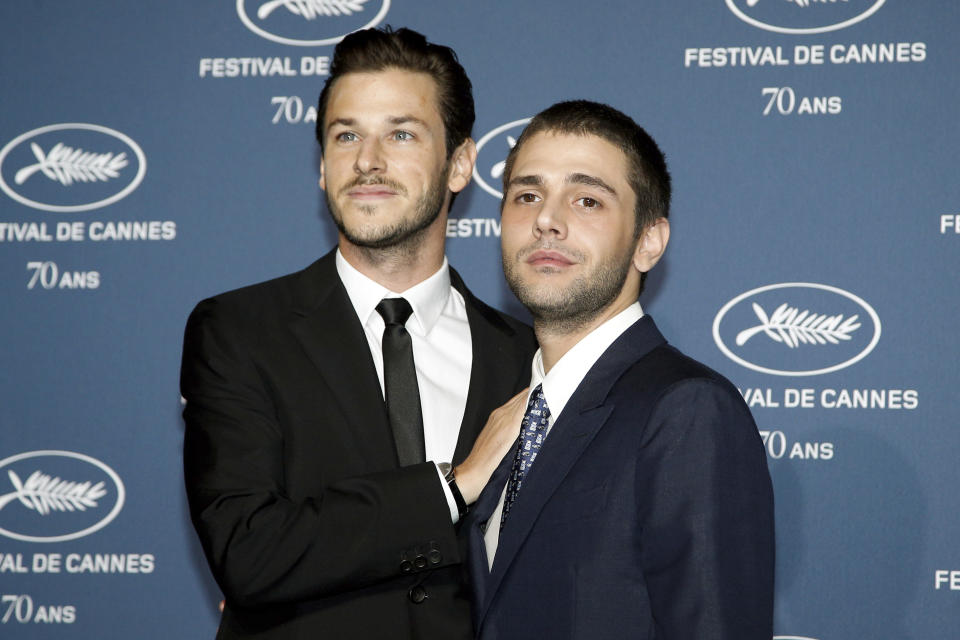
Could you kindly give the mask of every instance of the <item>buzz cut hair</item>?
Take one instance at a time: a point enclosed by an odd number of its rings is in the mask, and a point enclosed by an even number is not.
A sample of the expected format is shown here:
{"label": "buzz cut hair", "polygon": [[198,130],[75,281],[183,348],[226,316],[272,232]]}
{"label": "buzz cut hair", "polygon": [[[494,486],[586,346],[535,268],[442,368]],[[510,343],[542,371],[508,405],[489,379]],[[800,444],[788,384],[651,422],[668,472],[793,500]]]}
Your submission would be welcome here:
{"label": "buzz cut hair", "polygon": [[516,157],[527,141],[539,133],[553,133],[582,136],[593,135],[601,138],[623,151],[627,161],[627,180],[636,196],[635,212],[636,216],[635,237],[639,237],[643,230],[662,218],[668,218],[671,198],[671,180],[664,155],[652,137],[630,117],[609,105],[585,100],[575,100],[556,103],[533,117],[519,137],[515,145],[508,153],[503,174],[503,193],[507,191]]}

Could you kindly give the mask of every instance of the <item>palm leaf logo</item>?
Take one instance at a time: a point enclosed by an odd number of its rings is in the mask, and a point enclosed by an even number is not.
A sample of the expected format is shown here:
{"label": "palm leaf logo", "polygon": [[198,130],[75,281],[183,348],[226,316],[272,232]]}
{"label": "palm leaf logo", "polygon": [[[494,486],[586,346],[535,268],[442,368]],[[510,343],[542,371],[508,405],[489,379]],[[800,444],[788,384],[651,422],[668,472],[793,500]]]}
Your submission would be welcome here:
{"label": "palm leaf logo", "polygon": [[[492,178],[497,179],[501,178],[505,170],[506,158],[496,163],[491,169],[490,174]],[[517,141],[513,136],[507,135],[507,141],[509,149],[513,149],[516,145]]]}
{"label": "palm leaf logo", "polygon": [[[795,3],[801,7],[805,7],[810,6],[811,3],[825,3],[829,2],[831,3],[835,3],[839,0],[788,0],[786,1]],[[746,0],[747,7],[752,7],[758,4],[759,0]],[[848,0],[840,0],[840,1],[844,2],[848,2]]]}
{"label": "palm leaf logo", "polygon": [[851,340],[850,334],[862,326],[857,321],[859,316],[855,314],[845,320],[843,314],[833,315],[810,313],[807,309],[801,312],[796,308],[783,303],[769,315],[755,302],[751,306],[762,324],[742,331],[736,337],[736,345],[741,346],[755,335],[762,332],[776,342],[785,344],[790,348],[795,348],[802,344],[812,345],[837,344],[842,340]]}
{"label": "palm leaf logo", "polygon": [[[811,5],[811,3],[836,3],[838,0],[787,0],[794,2],[801,7],[807,7]],[[849,0],[839,0],[845,3]],[[756,0],[753,1],[756,2]]]}
{"label": "palm leaf logo", "polygon": [[125,151],[118,154],[87,152],[58,143],[45,154],[42,149],[35,141],[30,146],[38,162],[21,169],[14,175],[14,180],[17,185],[23,184],[30,176],[39,171],[49,178],[65,186],[69,186],[75,182],[89,182],[104,181],[119,177],[119,171],[128,165]]}
{"label": "palm leaf logo", "polygon": [[14,471],[8,469],[8,476],[15,490],[5,495],[0,496],[0,510],[14,500],[18,500],[26,507],[42,515],[47,515],[54,511],[84,511],[88,508],[98,507],[98,500],[107,494],[102,481],[95,484],[89,482],[70,482],[35,471],[23,483]]}
{"label": "palm leaf logo", "polygon": [[258,18],[265,19],[279,7],[283,7],[293,14],[302,16],[306,19],[311,20],[319,16],[331,16],[350,15],[364,11],[364,4],[370,0],[270,0],[259,7],[257,14]]}

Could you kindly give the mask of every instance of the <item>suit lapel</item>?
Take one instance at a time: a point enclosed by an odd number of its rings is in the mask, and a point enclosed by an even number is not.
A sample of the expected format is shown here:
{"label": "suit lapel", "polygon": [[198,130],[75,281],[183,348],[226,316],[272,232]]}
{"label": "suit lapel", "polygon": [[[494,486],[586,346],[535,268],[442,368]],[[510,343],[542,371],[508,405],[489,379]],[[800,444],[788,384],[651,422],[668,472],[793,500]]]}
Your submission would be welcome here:
{"label": "suit lapel", "polygon": [[665,342],[649,316],[644,316],[622,334],[605,352],[589,371],[554,424],[530,474],[525,480],[520,494],[501,533],[493,566],[485,585],[477,620],[479,627],[515,557],[525,543],[542,509],[606,422],[615,406],[605,403],[610,390],[626,369],[655,347]]}
{"label": "suit lapel", "polygon": [[[394,467],[399,464],[392,432],[390,428],[376,372],[360,322],[336,271],[334,253],[331,252],[303,271],[297,285],[296,296],[290,327],[293,332],[331,390],[330,399],[341,405],[342,413],[350,424],[350,433],[363,460],[372,462],[375,468]],[[370,400],[378,397],[379,403]]]}
{"label": "suit lapel", "polygon": [[544,506],[606,421],[613,408],[603,406],[585,409],[576,414],[568,413],[570,404],[554,425],[531,473],[524,481],[521,493],[511,509],[509,518],[500,536],[494,563],[485,587],[486,597],[482,605],[481,619],[514,559],[526,540]]}
{"label": "suit lapel", "polygon": [[[488,419],[490,411],[505,402],[514,393],[518,381],[511,378],[512,374],[528,362],[531,354],[521,353],[517,343],[517,334],[492,309],[471,294],[456,271],[451,267],[450,272],[452,285],[464,298],[471,335],[472,351],[472,360],[468,395],[454,456],[454,463],[462,462],[469,454],[476,439]],[[527,370],[522,373],[523,378],[527,376]],[[511,372],[506,377],[503,372]]]}
{"label": "suit lapel", "polygon": [[[486,486],[471,509],[467,529],[468,542],[471,552],[468,556],[470,574],[475,578],[471,581],[474,613],[479,613],[486,600],[486,589],[490,572],[485,545],[485,525],[493,515],[509,476],[516,450],[515,442],[491,476]],[[499,527],[499,522],[493,522],[491,526]]]}
{"label": "suit lapel", "polygon": [[[351,424],[351,433],[364,459],[374,461],[377,466],[399,464],[393,435],[384,406],[382,393],[363,329],[336,270],[334,250],[300,273],[290,328],[327,383]],[[516,344],[517,334],[493,310],[473,296],[455,270],[450,268],[451,284],[463,295],[471,333],[472,361],[468,395],[453,460],[457,464],[467,457],[491,410],[510,397],[518,382],[501,374],[520,370],[531,354],[521,353]],[[371,402],[371,398],[379,398],[381,402]]]}

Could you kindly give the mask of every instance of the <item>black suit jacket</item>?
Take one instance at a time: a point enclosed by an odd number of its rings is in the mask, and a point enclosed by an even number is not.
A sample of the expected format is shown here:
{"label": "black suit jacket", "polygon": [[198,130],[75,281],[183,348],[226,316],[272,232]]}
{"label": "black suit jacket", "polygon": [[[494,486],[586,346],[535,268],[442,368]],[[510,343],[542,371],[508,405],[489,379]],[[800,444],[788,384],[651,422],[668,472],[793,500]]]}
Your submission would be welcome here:
{"label": "black suit jacket", "polygon": [[490,640],[542,638],[596,640],[768,640],[772,637],[774,545],[772,489],[760,436],[739,391],[718,374],[669,347],[649,316],[643,317],[616,340],[589,371],[554,424],[502,529],[492,571],[488,571],[483,539],[485,524],[499,500],[513,457],[507,455],[466,520],[478,636]]}
{"label": "black suit jacket", "polygon": [[[337,274],[333,251],[303,271],[205,300],[196,307],[187,322],[181,377],[182,394],[186,398],[184,458],[186,485],[191,514],[210,567],[227,600],[218,638],[432,639],[469,637],[469,607],[462,581],[461,554],[438,473],[431,462],[400,468],[378,380],[361,325]],[[452,284],[464,296],[473,345],[470,386],[454,462],[464,459],[491,411],[527,384],[533,339],[529,328],[477,301],[452,269]]]}

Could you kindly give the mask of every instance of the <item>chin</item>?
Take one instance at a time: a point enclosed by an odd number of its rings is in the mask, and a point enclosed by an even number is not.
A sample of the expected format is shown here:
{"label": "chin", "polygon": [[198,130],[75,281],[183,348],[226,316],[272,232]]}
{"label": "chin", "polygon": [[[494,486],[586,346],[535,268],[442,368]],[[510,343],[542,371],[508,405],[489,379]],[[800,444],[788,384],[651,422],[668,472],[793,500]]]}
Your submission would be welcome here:
{"label": "chin", "polygon": [[551,311],[565,308],[572,296],[568,290],[564,288],[546,287],[542,281],[528,281],[515,288],[510,286],[514,293],[522,304],[529,309],[541,310],[548,315]]}

